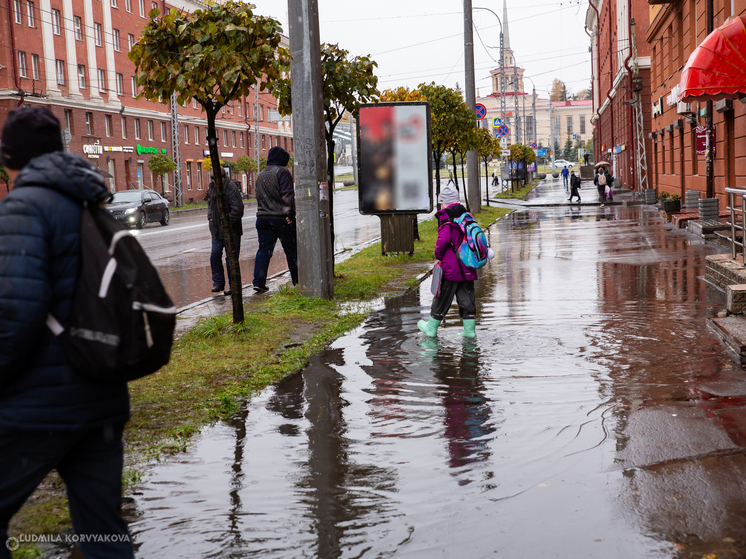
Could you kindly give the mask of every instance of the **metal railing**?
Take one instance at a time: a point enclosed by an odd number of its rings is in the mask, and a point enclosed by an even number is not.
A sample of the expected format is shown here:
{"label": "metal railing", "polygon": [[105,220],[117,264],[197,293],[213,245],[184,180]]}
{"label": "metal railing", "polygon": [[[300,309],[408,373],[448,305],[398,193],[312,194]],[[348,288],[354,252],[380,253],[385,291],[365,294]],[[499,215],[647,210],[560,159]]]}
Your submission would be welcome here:
{"label": "metal railing", "polygon": [[[727,224],[731,230],[731,255],[733,259],[737,259],[737,247],[740,247],[743,260],[746,262],[746,189],[726,187],[725,190],[728,196],[728,206],[727,208],[730,212],[730,220]],[[741,241],[737,241],[736,234],[737,230],[741,232]],[[740,208],[736,207],[736,196],[740,197]],[[736,213],[741,213],[740,224],[736,221]]]}

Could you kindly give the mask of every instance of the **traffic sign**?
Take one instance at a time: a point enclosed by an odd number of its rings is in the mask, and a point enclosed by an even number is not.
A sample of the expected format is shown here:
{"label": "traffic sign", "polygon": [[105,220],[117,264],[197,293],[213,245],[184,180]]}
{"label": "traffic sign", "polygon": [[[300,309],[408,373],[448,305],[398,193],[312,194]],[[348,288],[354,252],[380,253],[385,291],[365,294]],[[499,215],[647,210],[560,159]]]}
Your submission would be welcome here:
{"label": "traffic sign", "polygon": [[510,134],[510,130],[508,126],[503,124],[504,125],[501,125],[497,128],[496,133],[499,137],[505,137],[509,135]]}
{"label": "traffic sign", "polygon": [[573,134],[572,137],[573,140],[576,140],[577,139],[577,135],[575,134]]}
{"label": "traffic sign", "polygon": [[502,118],[493,118],[493,127],[498,127],[502,124],[501,119]]}
{"label": "traffic sign", "polygon": [[546,148],[538,148],[536,154],[539,157],[546,157],[548,154],[548,149]]}
{"label": "traffic sign", "polygon": [[532,142],[531,144],[531,148],[533,149],[537,149],[538,146],[536,142]]}
{"label": "traffic sign", "polygon": [[486,116],[487,110],[485,106],[481,104],[476,104],[475,108],[476,116],[477,120],[481,120],[485,118]]}

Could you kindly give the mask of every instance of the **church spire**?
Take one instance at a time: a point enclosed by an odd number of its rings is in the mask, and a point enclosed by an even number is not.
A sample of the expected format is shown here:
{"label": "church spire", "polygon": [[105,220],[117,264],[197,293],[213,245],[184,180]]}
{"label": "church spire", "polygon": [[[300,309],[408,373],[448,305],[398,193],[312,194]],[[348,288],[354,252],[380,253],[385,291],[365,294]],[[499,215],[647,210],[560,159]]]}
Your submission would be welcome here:
{"label": "church spire", "polygon": [[502,22],[503,28],[503,32],[504,50],[509,51],[511,50],[510,43],[510,38],[508,21],[507,8],[506,0],[503,0],[503,18]]}

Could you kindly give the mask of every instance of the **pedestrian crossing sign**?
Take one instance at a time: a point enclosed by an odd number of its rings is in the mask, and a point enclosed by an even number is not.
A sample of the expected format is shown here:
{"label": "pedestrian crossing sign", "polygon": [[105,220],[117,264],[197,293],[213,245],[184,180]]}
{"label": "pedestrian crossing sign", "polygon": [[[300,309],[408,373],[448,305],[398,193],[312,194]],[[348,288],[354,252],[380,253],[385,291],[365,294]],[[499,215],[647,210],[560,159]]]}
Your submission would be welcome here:
{"label": "pedestrian crossing sign", "polygon": [[493,127],[498,127],[502,124],[501,119],[502,118],[493,118]]}

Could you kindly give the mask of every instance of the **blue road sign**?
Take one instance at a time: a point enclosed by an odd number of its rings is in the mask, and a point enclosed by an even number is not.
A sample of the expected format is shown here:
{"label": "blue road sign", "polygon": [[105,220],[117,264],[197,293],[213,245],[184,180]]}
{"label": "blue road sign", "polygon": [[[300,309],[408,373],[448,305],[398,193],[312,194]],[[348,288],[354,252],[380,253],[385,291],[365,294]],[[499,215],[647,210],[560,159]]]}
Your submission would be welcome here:
{"label": "blue road sign", "polygon": [[481,104],[476,104],[475,108],[476,116],[477,120],[481,120],[485,118],[486,116],[487,110],[485,106]]}
{"label": "blue road sign", "polygon": [[531,148],[533,149],[537,149],[537,144],[536,142],[532,142],[531,144]]}
{"label": "blue road sign", "polygon": [[573,134],[572,137],[573,140],[576,140],[577,139],[577,135],[575,134]]}
{"label": "blue road sign", "polygon": [[508,126],[503,124],[498,127],[496,131],[496,134],[501,137],[505,137],[509,135],[510,134],[510,130]]}
{"label": "blue road sign", "polygon": [[502,124],[501,119],[502,118],[493,118],[493,127],[498,127]]}
{"label": "blue road sign", "polygon": [[541,149],[537,149],[536,155],[539,157],[544,157],[548,156],[548,149],[546,148],[539,148]]}

